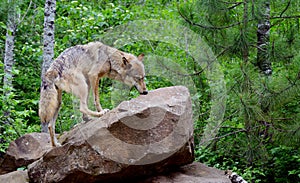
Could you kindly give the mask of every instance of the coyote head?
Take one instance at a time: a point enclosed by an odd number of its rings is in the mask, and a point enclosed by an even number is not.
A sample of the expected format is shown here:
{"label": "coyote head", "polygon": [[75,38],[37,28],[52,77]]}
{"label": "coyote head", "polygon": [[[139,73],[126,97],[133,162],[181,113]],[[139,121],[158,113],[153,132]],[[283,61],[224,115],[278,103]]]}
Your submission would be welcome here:
{"label": "coyote head", "polygon": [[142,54],[137,57],[130,55],[130,57],[129,58],[125,58],[123,55],[122,59],[125,69],[125,73],[123,82],[128,85],[131,86],[135,86],[135,87],[139,92],[140,94],[144,95],[148,94],[148,93],[145,82],[144,83],[145,73],[144,66],[142,62],[144,57],[144,54]]}

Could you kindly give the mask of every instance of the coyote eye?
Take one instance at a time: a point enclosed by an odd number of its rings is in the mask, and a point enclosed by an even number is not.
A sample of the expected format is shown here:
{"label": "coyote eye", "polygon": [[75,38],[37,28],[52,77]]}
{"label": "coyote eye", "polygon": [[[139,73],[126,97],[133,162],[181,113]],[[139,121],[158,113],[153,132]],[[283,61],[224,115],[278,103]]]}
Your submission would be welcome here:
{"label": "coyote eye", "polygon": [[145,78],[143,77],[135,77],[136,80],[139,81],[143,80]]}

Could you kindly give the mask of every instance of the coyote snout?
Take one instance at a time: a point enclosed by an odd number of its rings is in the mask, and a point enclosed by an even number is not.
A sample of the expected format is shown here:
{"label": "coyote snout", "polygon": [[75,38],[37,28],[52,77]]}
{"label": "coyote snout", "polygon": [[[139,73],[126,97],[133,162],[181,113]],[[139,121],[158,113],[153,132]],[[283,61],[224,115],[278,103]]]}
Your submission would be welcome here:
{"label": "coyote snout", "polygon": [[131,60],[129,60],[124,57],[123,60],[124,66],[125,64],[128,69],[126,72],[126,77],[125,75],[124,83],[130,86],[134,86],[138,91],[140,94],[144,95],[148,94],[148,93],[144,79],[145,79],[145,74],[144,67],[142,61],[144,57],[144,54],[142,54],[137,57],[138,58],[133,57],[129,58]]}
{"label": "coyote snout", "polygon": [[[59,145],[55,136],[55,123],[61,103],[62,91],[65,91],[71,93],[80,99],[80,111],[85,115],[100,117],[109,110],[102,108],[99,102],[99,95],[98,91],[99,85],[99,78],[106,77],[113,79],[118,80],[130,86],[135,86],[139,93],[144,95],[148,93],[145,82],[144,83],[145,73],[143,62],[144,54],[142,54],[137,57],[131,54],[126,53],[98,42],[94,42],[86,45],[78,45],[65,50],[50,66],[43,79],[40,96],[39,107],[39,114],[42,124],[42,132],[46,132],[49,130],[52,146],[56,146]],[[91,111],[88,107],[89,90],[92,90],[95,106],[98,111]]]}
{"label": "coyote snout", "polygon": [[144,78],[140,78],[138,82],[134,84],[134,87],[138,90],[141,95],[147,95],[148,93],[145,82],[144,83]]}

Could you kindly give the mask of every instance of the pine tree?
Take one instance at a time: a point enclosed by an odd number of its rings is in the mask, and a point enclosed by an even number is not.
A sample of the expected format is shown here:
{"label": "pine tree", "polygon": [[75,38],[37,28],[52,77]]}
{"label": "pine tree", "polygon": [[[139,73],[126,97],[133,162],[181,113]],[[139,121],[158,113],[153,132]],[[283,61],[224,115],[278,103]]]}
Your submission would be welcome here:
{"label": "pine tree", "polygon": [[[299,69],[289,68],[290,72],[295,76],[287,78],[283,76],[287,74],[277,72],[275,76],[269,76],[274,73],[270,62],[274,62],[278,68],[285,68],[286,60],[290,65],[297,64],[297,59],[293,59],[298,54],[296,46],[299,48],[299,37],[296,33],[299,28],[299,15],[295,12],[299,12],[299,2],[293,1],[289,1],[285,4],[280,1],[273,1],[265,0],[257,2],[246,0],[240,1],[201,0],[190,2],[191,1],[182,2],[178,7],[179,13],[183,19],[185,24],[189,25],[192,29],[202,35],[207,42],[218,56],[218,60],[231,69],[225,71],[230,79],[226,86],[229,87],[227,113],[227,120],[233,130],[227,134],[221,134],[212,141],[215,149],[220,138],[240,134],[242,138],[233,140],[231,146],[240,145],[233,152],[245,153],[245,162],[251,166],[256,159],[261,159],[266,153],[264,152],[268,143],[274,142],[274,140],[280,140],[279,134],[291,134],[295,135],[292,141],[296,142],[300,139],[299,118],[292,114],[289,115],[295,116],[288,126],[281,108],[287,104],[294,106],[299,88],[299,79],[298,75]],[[294,130],[286,130],[289,128],[294,128]]]}

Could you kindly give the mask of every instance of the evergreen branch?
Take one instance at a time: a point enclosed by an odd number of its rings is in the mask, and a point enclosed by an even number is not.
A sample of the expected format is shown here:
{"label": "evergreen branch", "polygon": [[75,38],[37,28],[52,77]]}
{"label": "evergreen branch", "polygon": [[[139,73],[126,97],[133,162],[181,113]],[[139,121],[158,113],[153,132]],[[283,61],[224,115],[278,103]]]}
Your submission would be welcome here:
{"label": "evergreen branch", "polygon": [[271,105],[274,107],[275,106],[279,104],[276,101],[283,96],[287,95],[289,97],[285,97],[283,98],[287,98],[291,97],[289,93],[294,87],[298,88],[299,86],[297,82],[298,81],[300,80],[300,70],[298,74],[293,80],[292,80],[288,78],[287,77],[289,84],[286,88],[285,88],[279,91],[280,92],[273,91],[271,92],[270,90],[270,98],[273,98]]}
{"label": "evergreen branch", "polygon": [[[194,76],[202,74],[205,70],[206,69],[213,64],[213,62],[217,61],[217,58],[222,54],[230,48],[225,48],[220,54],[216,56],[216,58],[212,60],[212,61],[207,64],[207,66],[206,66],[200,70],[190,74],[183,74],[175,70],[170,69],[167,65],[166,67],[163,63],[159,63],[161,64],[161,67],[165,68],[165,69],[170,71],[180,76]],[[150,41],[148,40],[151,47],[153,51],[155,50]],[[195,58],[191,55],[190,56],[195,63]],[[186,52],[188,52],[187,50]]]}
{"label": "evergreen branch", "polygon": [[[250,128],[252,129],[248,129],[242,128],[243,129],[231,127],[221,127],[223,128],[227,128],[238,129],[240,130],[233,131],[226,134],[209,139],[209,141],[212,141],[221,139],[226,137],[229,136],[244,132],[248,133],[257,129],[261,127],[261,126],[265,126],[266,128],[271,127],[272,127],[279,132],[283,132],[285,133],[289,132],[293,134],[294,136],[300,129],[300,127],[296,128],[298,129],[288,130],[281,129],[277,127],[276,127],[271,123],[264,121],[257,121],[259,122],[263,125],[257,125]],[[201,143],[200,144],[201,146]]]}
{"label": "evergreen branch", "polygon": [[229,46],[225,48],[215,57],[218,58],[221,56],[231,48],[233,46]]}
{"label": "evergreen branch", "polygon": [[[244,132],[249,132],[254,130],[260,127],[260,125],[258,125],[251,128],[253,129],[249,131],[249,130],[243,128],[229,133],[219,136],[209,139],[208,140],[208,141],[212,141],[221,139],[226,137],[229,136]],[[205,142],[202,142],[198,145],[201,145]]]}
{"label": "evergreen branch", "polygon": [[203,116],[208,114],[209,113],[211,112],[208,110],[207,111],[200,114],[197,116]]}
{"label": "evergreen branch", "polygon": [[[207,67],[208,69],[209,64],[204,68],[199,71],[196,72],[191,74],[183,74],[177,71],[173,70],[172,70],[163,64],[161,62],[161,66],[165,68],[165,69],[175,73],[180,76],[193,76],[202,74]],[[153,52],[154,50],[155,52],[155,50],[150,40],[147,40]],[[195,58],[191,56],[192,60],[195,61]]]}
{"label": "evergreen branch", "polygon": [[[256,129],[261,127],[261,125],[257,125],[252,127],[250,128],[252,129],[244,129],[246,128],[239,129],[241,128],[236,128],[234,129],[238,129],[240,130],[233,131],[223,135],[212,138],[207,141],[212,141],[221,139],[226,137],[229,136],[244,132],[250,132],[255,130]],[[272,124],[264,121],[257,121],[261,123],[262,123],[263,126],[268,127],[272,127],[276,130],[280,132],[290,132],[295,133],[300,130],[300,127],[294,130],[284,130],[276,127]],[[228,127],[221,127],[224,128],[228,128]],[[229,128],[233,128],[234,127],[230,127]],[[201,142],[200,145],[202,144]]]}
{"label": "evergreen branch", "polygon": [[252,1],[251,11],[252,15],[252,17],[256,17],[255,10],[255,4],[254,0],[250,0]]}
{"label": "evergreen branch", "polygon": [[[239,112],[240,112],[240,109],[237,110],[233,111],[235,112],[231,112],[233,113],[223,119],[222,123],[228,120],[229,120]],[[225,126],[222,128],[227,128]],[[234,127],[229,127],[232,128]]]}
{"label": "evergreen branch", "polygon": [[294,136],[295,134],[298,130],[300,130],[300,127],[298,127],[298,128],[294,130],[295,129],[287,130],[286,130],[279,128],[274,127],[274,129],[280,132],[284,133],[288,133],[289,132],[293,134]]}
{"label": "evergreen branch", "polygon": [[294,80],[292,80],[288,78],[287,79],[289,82],[290,86],[288,86],[288,87],[284,89],[277,93],[280,94],[281,94],[285,92],[286,91],[287,91],[295,86],[296,86],[296,84],[299,79],[298,75],[297,78]]}
{"label": "evergreen branch", "polygon": [[247,132],[247,130],[245,129],[242,129],[235,131],[225,134],[221,136],[218,136],[213,139],[210,140],[217,140],[231,135],[235,135],[235,134],[243,132]]}
{"label": "evergreen branch", "polygon": [[[292,133],[296,131],[292,129],[291,130],[287,130],[282,128],[276,127],[273,123],[269,123],[270,128],[271,127],[278,132],[283,133]],[[286,119],[282,119],[285,120],[290,120],[288,118]],[[273,118],[272,120],[274,120]]]}
{"label": "evergreen branch", "polygon": [[[165,69],[171,71],[171,72],[177,74],[175,75],[184,76],[193,76],[202,74],[205,70],[206,69],[209,67],[212,62],[210,63],[204,68],[199,71],[189,74],[183,74],[181,73],[176,70],[174,70],[170,68],[162,63],[160,63],[160,66]],[[193,56],[192,59],[194,60]]]}
{"label": "evergreen branch", "polygon": [[283,121],[292,120],[294,118],[274,118],[271,120]]}
{"label": "evergreen branch", "polygon": [[296,135],[297,131],[300,131],[300,125],[298,128],[294,130],[292,134],[293,136]]}
{"label": "evergreen branch", "polygon": [[180,10],[179,5],[177,5],[178,12],[183,19],[189,24],[193,26],[196,26],[204,29],[219,30],[230,28],[238,25],[242,24],[242,22],[237,22],[230,25],[218,27],[216,26],[209,26],[196,23],[188,19],[189,18],[185,16]]}

